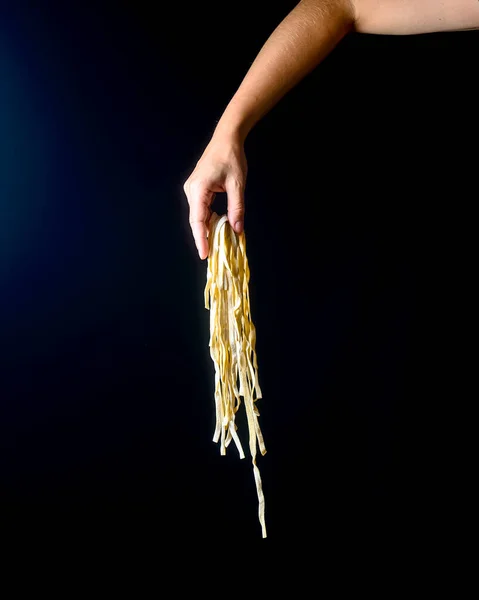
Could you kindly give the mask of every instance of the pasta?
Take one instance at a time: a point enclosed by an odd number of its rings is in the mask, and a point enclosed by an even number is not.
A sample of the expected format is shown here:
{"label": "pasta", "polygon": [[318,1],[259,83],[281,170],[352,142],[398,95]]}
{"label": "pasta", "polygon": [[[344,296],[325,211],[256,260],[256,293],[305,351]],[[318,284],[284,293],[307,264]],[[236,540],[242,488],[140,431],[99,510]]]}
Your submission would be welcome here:
{"label": "pasta", "polygon": [[258,420],[259,412],[255,402],[262,397],[258,376],[258,370],[256,350],[256,330],[251,318],[249,291],[250,274],[246,252],[245,233],[236,234],[229,224],[227,216],[220,216],[213,211],[209,225],[209,250],[205,296],[205,306],[210,312],[210,334],[209,347],[215,370],[215,388],[216,426],[213,438],[214,443],[220,442],[220,453],[225,456],[228,445],[233,439],[241,458],[245,458],[234,417],[244,401],[249,433],[249,445],[259,505],[258,513],[262,531],[262,538],[266,538],[265,505],[261,477],[256,461],[257,447],[264,456],[266,449]]}

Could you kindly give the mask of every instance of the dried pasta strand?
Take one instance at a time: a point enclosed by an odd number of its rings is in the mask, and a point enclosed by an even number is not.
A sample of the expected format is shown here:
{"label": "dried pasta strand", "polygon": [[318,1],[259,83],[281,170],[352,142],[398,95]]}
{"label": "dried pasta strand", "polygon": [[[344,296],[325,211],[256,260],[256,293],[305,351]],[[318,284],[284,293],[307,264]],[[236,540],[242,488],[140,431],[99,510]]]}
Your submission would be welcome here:
{"label": "dried pasta strand", "polygon": [[256,330],[251,317],[249,290],[250,272],[246,252],[245,233],[236,234],[230,226],[226,215],[222,216],[212,213],[209,225],[209,250],[206,287],[204,292],[206,309],[210,310],[210,334],[209,347],[215,370],[215,394],[216,424],[213,441],[220,444],[220,453],[224,456],[231,441],[235,443],[241,459],[245,456],[237,430],[235,416],[243,401],[246,412],[249,434],[249,449],[251,454],[259,506],[258,513],[262,531],[262,538],[266,538],[265,511],[265,504],[260,473],[256,463],[257,447],[263,456],[266,450],[262,433],[258,422],[259,412],[255,402],[262,397],[258,376],[258,368],[256,350]]}

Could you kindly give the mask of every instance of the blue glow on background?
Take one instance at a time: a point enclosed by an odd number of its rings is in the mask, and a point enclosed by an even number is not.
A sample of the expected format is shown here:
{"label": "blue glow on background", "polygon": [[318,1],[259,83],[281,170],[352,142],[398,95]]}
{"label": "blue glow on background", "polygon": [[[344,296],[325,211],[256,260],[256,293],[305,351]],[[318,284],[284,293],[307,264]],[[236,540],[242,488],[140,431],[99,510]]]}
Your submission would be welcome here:
{"label": "blue glow on background", "polygon": [[[184,294],[165,294],[163,289],[176,265],[164,257],[173,256],[182,240],[172,242],[171,212],[165,213],[164,199],[172,206],[177,204],[178,174],[169,174],[175,151],[175,140],[169,140],[165,154],[163,130],[174,122],[159,103],[152,112],[153,100],[135,81],[139,70],[129,70],[133,43],[123,58],[121,40],[111,41],[99,18],[92,18],[87,7],[59,5],[0,18],[0,308],[0,397],[1,481],[19,477],[12,490],[39,489],[46,474],[61,472],[63,478],[80,476],[74,467],[128,443],[137,427],[162,428],[165,420],[158,397],[165,384],[157,376],[164,369],[174,379],[176,365],[188,352],[186,345],[177,354],[173,349],[182,343],[173,319],[164,320]],[[140,406],[153,393],[155,418]],[[185,282],[184,272],[176,276]]]}
{"label": "blue glow on background", "polygon": [[2,35],[0,39],[0,231],[0,282],[4,291],[10,281],[29,269],[29,264],[25,260],[26,256],[33,254],[37,256],[46,250],[39,243],[43,237],[42,230],[49,194],[48,183],[52,167],[55,139],[53,128],[48,122],[48,118],[38,101],[41,96],[30,80],[28,65],[22,59],[21,49],[11,40]]}

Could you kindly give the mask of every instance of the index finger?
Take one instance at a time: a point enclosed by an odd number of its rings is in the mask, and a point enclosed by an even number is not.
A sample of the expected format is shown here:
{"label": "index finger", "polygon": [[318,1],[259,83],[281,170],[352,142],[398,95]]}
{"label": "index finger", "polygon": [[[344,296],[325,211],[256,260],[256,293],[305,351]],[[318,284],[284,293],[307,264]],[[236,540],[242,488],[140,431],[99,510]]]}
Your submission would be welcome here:
{"label": "index finger", "polygon": [[210,209],[211,199],[207,194],[202,193],[199,198],[189,200],[190,206],[190,214],[189,221],[197,250],[201,260],[204,260],[208,255],[208,242],[207,238],[208,230],[208,223],[210,216]]}

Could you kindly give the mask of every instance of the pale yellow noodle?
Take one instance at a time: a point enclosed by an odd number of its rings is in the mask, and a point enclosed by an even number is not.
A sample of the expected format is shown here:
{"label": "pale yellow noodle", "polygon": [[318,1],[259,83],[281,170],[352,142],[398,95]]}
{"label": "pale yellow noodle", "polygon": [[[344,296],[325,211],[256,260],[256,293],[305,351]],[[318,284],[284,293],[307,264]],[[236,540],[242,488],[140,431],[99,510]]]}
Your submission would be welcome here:
{"label": "pale yellow noodle", "polygon": [[235,416],[243,401],[246,412],[249,434],[249,445],[259,504],[259,519],[262,530],[262,537],[266,538],[265,513],[265,505],[260,474],[256,461],[257,446],[263,456],[267,452],[258,420],[259,413],[255,403],[262,395],[258,379],[258,370],[256,350],[256,331],[251,317],[249,291],[250,274],[246,252],[245,234],[236,234],[229,224],[226,214],[221,217],[213,212],[209,225],[209,250],[207,274],[207,280],[205,288],[205,306],[210,312],[210,336],[209,347],[215,370],[215,389],[216,425],[213,440],[220,443],[220,453],[224,455],[229,444],[233,440],[242,459],[245,455],[237,431]]}

